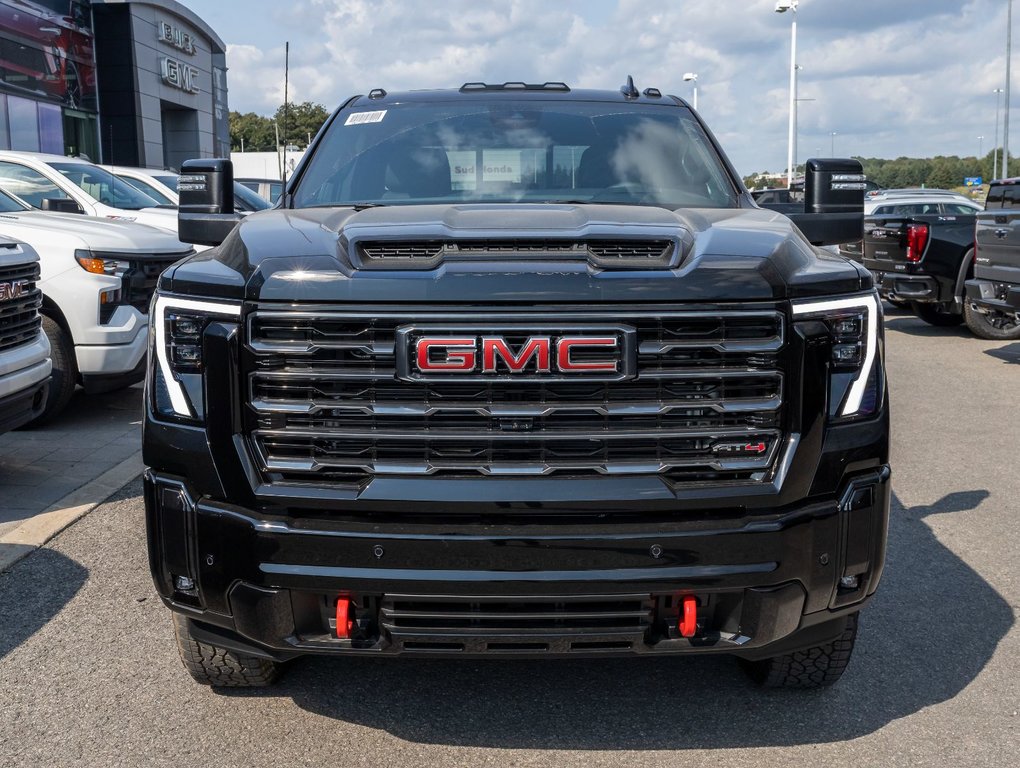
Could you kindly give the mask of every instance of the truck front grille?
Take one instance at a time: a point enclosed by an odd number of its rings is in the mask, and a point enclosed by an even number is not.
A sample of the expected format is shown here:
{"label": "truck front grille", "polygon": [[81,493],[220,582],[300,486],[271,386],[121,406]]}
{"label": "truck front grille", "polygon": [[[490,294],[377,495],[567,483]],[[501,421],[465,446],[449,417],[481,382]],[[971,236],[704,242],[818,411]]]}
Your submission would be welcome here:
{"label": "truck front grille", "polygon": [[37,338],[40,331],[41,318],[39,312],[42,302],[42,295],[38,285],[40,270],[38,262],[0,269],[0,285],[7,285],[0,297],[0,351],[5,351],[32,342]]}
{"label": "truck front grille", "polygon": [[[449,314],[428,311],[399,313],[259,310],[248,317],[247,424],[253,450],[269,482],[357,483],[379,475],[509,476],[584,475],[659,475],[675,482],[766,480],[782,443],[784,322],[776,311],[692,312],[648,312]],[[603,326],[609,322],[635,332],[636,375],[627,381],[543,380],[537,376],[489,380],[473,375],[469,381],[411,381],[398,378],[398,330],[410,326],[486,328],[550,325],[561,327]]]}

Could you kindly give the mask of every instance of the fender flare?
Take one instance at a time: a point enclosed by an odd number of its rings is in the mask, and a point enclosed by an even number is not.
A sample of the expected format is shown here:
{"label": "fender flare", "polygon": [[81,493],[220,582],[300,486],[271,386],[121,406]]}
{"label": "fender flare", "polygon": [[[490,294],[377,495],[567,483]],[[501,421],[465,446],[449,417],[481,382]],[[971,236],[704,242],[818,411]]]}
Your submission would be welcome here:
{"label": "fender flare", "polygon": [[955,303],[962,307],[965,297],[965,285],[966,281],[973,271],[975,250],[974,245],[970,245],[964,253],[959,270],[954,289],[953,299]]}

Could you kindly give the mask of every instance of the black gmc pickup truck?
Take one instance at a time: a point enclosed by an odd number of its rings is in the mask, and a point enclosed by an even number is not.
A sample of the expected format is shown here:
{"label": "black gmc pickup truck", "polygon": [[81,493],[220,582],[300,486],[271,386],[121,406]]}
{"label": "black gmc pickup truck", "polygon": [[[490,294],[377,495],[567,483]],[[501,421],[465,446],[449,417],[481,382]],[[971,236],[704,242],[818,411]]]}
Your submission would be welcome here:
{"label": "black gmc pickup truck", "polygon": [[727,653],[740,657],[754,679],[768,686],[816,687],[837,681],[851,656],[859,612],[878,586],[884,560],[889,498],[888,427],[880,303],[867,270],[810,244],[861,238],[863,194],[854,162],[810,161],[801,225],[755,204],[707,128],[682,100],[627,85],[618,92],[575,91],[562,84],[470,84],[453,91],[390,93],[378,89],[344,102],[321,130],[275,209],[239,219],[233,212],[229,161],[189,161],[181,174],[180,233],[186,241],[218,245],[165,271],[154,299],[144,430],[148,547],[154,584],[173,614],[182,660],[195,679],[215,686],[271,683],[283,662],[300,654],[492,656],[588,656]]}

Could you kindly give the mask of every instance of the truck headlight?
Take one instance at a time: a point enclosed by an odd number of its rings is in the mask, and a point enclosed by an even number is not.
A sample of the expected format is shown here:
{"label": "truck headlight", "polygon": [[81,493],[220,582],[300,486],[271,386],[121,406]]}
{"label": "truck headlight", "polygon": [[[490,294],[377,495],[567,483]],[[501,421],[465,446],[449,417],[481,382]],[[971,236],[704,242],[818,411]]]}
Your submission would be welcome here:
{"label": "truck headlight", "polygon": [[830,417],[840,420],[871,417],[879,410],[884,386],[880,346],[881,313],[877,295],[873,293],[846,298],[815,301],[795,302],[792,309],[794,320],[798,322],[815,320],[825,325],[830,347],[829,371]]}
{"label": "truck headlight", "polygon": [[78,249],[74,253],[75,259],[84,270],[93,274],[103,275],[121,278],[131,267],[130,262],[126,260],[96,257],[91,251]]}
{"label": "truck headlight", "polygon": [[204,404],[202,398],[203,350],[203,334],[208,323],[217,319],[240,319],[240,305],[168,296],[156,294],[152,305],[150,335],[151,342],[150,363],[153,374],[153,403],[157,414],[189,420],[200,420],[204,418]]}

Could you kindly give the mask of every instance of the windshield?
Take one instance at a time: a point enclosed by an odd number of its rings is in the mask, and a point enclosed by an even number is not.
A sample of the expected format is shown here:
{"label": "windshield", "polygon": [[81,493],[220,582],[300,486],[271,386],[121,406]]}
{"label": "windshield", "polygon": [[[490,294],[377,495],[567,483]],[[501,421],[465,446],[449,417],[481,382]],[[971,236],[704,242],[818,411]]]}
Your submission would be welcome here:
{"label": "windshield", "polygon": [[102,168],[85,163],[65,163],[55,162],[48,164],[98,202],[120,209],[133,210],[157,206],[157,201]]}
{"label": "windshield", "polygon": [[163,176],[154,177],[162,184],[175,192],[178,192],[178,175],[167,175]]}
{"label": "windshield", "polygon": [[0,213],[20,213],[29,210],[23,205],[5,191],[0,188]]}
{"label": "windshield", "polygon": [[370,204],[402,204],[480,202],[569,202],[637,204],[671,207],[735,207],[735,189],[717,153],[689,110],[677,106],[588,102],[466,102],[390,106],[384,110],[357,110],[341,113],[332,124],[294,190],[294,207]]}
{"label": "windshield", "polygon": [[154,186],[140,179],[124,176],[116,177],[152,198],[161,205],[173,206],[176,207],[177,203],[172,200]]}
{"label": "windshield", "polygon": [[235,206],[237,209],[249,212],[264,210],[269,208],[270,204],[264,199],[245,185],[235,181],[234,184]]}

